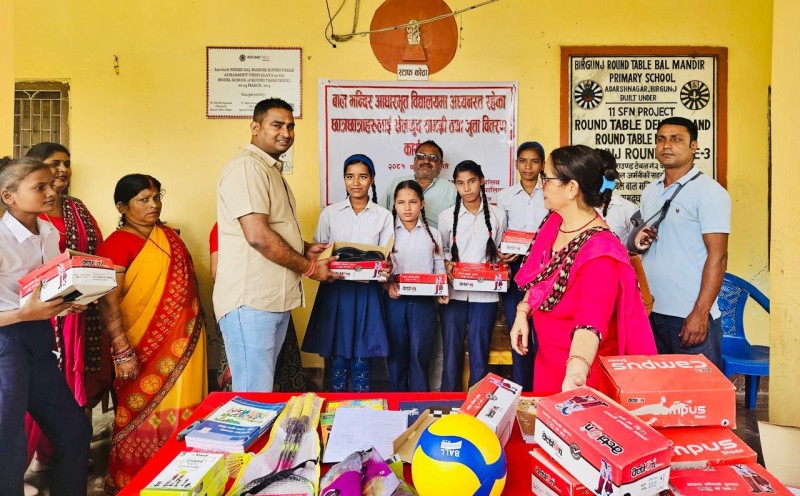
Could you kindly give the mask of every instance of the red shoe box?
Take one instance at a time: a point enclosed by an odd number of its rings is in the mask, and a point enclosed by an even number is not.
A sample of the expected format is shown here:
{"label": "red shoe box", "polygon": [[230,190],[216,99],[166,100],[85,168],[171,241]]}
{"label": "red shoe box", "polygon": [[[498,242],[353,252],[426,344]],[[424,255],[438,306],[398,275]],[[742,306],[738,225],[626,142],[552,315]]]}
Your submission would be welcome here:
{"label": "red shoe box", "polygon": [[469,390],[466,399],[460,408],[458,412],[475,417],[491,428],[495,433],[503,446],[505,446],[512,432],[518,403],[522,388],[518,385],[493,373],[489,373]]}
{"label": "red shoe box", "polygon": [[659,429],[659,432],[673,442],[673,448],[672,465],[673,469],[694,468],[702,468],[710,466],[756,463],[757,456],[756,452],[740,439],[729,429],[721,427],[686,427],[684,428],[671,428]]}
{"label": "red shoe box", "polygon": [[494,264],[486,263],[468,263],[456,262],[453,267],[452,271],[453,279],[453,289],[460,290],[490,292],[507,292],[508,288],[508,269],[506,265],[501,263]]}
{"label": "red shoe box", "polygon": [[736,399],[734,386],[722,373],[702,355],[641,355],[634,356],[600,357],[602,374],[598,388],[652,427],[718,426],[734,428],[736,419]]}
{"label": "red shoe box", "polygon": [[791,492],[764,468],[756,463],[745,464],[727,465],[697,469],[676,469],[671,472],[669,494],[676,496],[707,496],[711,494],[736,495],[749,495],[760,494],[782,496],[791,496]]}
{"label": "red shoe box", "polygon": [[[336,261],[329,261],[329,267],[332,272],[343,275],[345,280],[364,281],[379,281],[383,282],[387,279],[380,274],[388,269],[388,263],[386,260],[378,261]],[[392,251],[394,239],[392,237],[386,246],[371,245],[358,243],[337,241],[333,243],[318,256],[318,260],[323,260],[332,256],[333,252],[341,248],[349,247],[358,249],[364,251],[375,251],[381,253],[384,257],[384,259],[388,259]]]}
{"label": "red shoe box", "polygon": [[555,460],[578,481],[599,494],[614,496],[649,496],[667,488],[673,444],[667,439],[606,396],[588,387],[582,387],[541,399],[538,404],[535,434],[537,443]]}
{"label": "red shoe box", "polygon": [[[78,304],[86,305],[98,299],[117,287],[116,275],[113,263],[110,259],[72,251],[67,251],[35,269],[19,280],[20,305],[24,306],[30,298],[37,284],[41,281],[41,290],[40,297],[42,301],[47,301],[57,298],[63,298],[67,301],[73,301]],[[66,311],[59,315],[66,315]]]}
{"label": "red shoe box", "polygon": [[595,494],[579,482],[568,472],[565,470],[540,447],[536,446],[530,453],[532,458],[532,494],[539,496],[592,496]]}
{"label": "red shoe box", "polygon": [[506,230],[502,237],[500,247],[500,252],[507,254],[517,254],[526,255],[529,250],[536,233],[524,231],[510,230]]}
{"label": "red shoe box", "polygon": [[396,275],[396,280],[398,284],[398,293],[402,295],[417,296],[448,296],[448,287],[446,274],[430,274],[406,273]]}

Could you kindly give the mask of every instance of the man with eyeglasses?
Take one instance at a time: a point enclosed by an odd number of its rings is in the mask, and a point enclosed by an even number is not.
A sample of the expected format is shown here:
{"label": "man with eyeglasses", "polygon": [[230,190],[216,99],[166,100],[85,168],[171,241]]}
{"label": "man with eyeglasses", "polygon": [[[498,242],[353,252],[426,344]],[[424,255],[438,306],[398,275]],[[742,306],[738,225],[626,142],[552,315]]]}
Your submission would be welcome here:
{"label": "man with eyeglasses", "polygon": [[422,187],[424,196],[426,217],[431,228],[437,228],[439,214],[446,209],[454,205],[456,193],[455,186],[448,180],[439,178],[443,162],[443,152],[440,146],[433,141],[429,140],[418,145],[414,155],[414,163],[412,167],[414,174],[397,178],[390,184],[383,196],[382,205],[391,211],[394,204],[394,193],[397,186],[400,182],[413,179]]}
{"label": "man with eyeglasses", "polygon": [[664,169],[664,174],[644,189],[641,199],[640,212],[643,225],[632,232],[628,240],[628,247],[643,254],[643,264],[650,289],[655,299],[650,319],[659,354],[703,354],[718,367],[722,368],[720,312],[716,301],[727,265],[727,247],[730,230],[730,198],[728,192],[712,178],[701,173],[694,165],[698,131],[694,121],[680,117],[671,117],[661,121],[656,132],[656,158]]}

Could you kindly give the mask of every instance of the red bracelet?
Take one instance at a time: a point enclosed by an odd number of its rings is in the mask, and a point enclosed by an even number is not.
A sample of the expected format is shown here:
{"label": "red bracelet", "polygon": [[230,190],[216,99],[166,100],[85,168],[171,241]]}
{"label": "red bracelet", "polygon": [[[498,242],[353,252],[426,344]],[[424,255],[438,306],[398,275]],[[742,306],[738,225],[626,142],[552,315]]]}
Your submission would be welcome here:
{"label": "red bracelet", "polygon": [[303,277],[310,278],[310,276],[314,273],[316,266],[316,261],[312,260],[308,270],[304,273],[302,275]]}

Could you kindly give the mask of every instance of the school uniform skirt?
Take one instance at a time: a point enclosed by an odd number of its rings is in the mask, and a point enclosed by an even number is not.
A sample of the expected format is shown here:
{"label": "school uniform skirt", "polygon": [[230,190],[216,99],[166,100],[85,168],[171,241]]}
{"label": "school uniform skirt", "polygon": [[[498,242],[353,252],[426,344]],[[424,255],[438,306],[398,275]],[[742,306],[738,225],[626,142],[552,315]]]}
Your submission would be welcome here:
{"label": "school uniform skirt", "polygon": [[331,283],[320,284],[301,351],[318,354],[324,357],[364,358],[389,356],[388,335],[381,284],[376,281],[365,283],[338,280]]}

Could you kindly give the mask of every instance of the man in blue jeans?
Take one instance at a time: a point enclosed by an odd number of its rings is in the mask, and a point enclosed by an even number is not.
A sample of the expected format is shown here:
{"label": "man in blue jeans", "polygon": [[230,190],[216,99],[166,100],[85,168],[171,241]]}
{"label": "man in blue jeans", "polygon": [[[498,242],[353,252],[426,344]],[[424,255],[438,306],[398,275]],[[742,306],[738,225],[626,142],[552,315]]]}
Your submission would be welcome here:
{"label": "man in blue jeans", "polygon": [[655,299],[654,307],[650,319],[659,353],[703,354],[721,370],[722,365],[720,313],[716,301],[727,265],[727,246],[730,229],[730,198],[726,190],[712,178],[701,173],[694,165],[698,131],[694,122],[680,117],[670,117],[660,122],[656,134],[656,158],[664,169],[664,174],[644,189],[640,209],[645,228],[631,234],[628,245],[643,254],[643,264],[650,289]]}
{"label": "man in blue jeans", "polygon": [[230,366],[234,391],[271,392],[273,387],[276,361],[285,337],[291,310],[304,303],[301,276],[320,281],[330,281],[342,277],[330,272],[327,260],[316,260],[326,245],[303,242],[297,217],[295,199],[282,174],[283,163],[279,159],[294,144],[294,123],[292,106],[281,99],[268,99],[257,103],[250,127],[252,140],[223,170],[217,187],[217,216],[219,235],[219,250],[217,272],[213,294],[214,307],[222,333]]}

